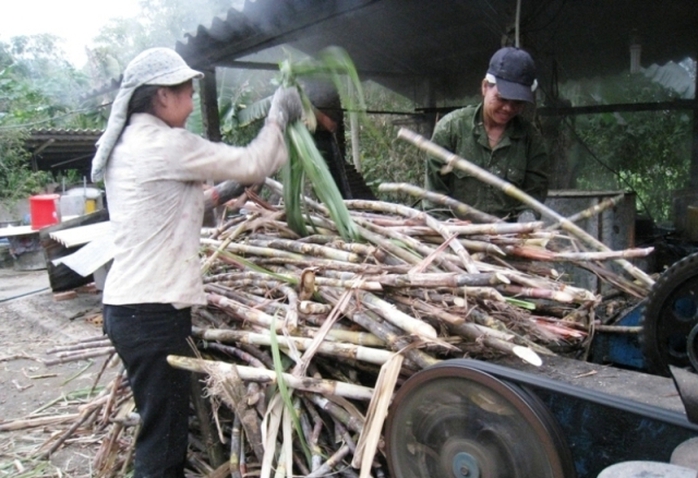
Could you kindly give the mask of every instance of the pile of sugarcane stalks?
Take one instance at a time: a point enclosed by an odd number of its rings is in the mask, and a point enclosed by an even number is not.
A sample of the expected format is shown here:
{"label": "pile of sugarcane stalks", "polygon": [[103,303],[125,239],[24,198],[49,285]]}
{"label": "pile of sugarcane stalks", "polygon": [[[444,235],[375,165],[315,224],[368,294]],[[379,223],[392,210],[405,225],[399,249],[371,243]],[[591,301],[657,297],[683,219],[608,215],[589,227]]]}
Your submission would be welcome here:
{"label": "pile of sugarcane stalks", "polygon": [[[544,228],[543,223],[474,222],[439,218],[409,207],[377,201],[345,201],[363,240],[350,243],[341,239],[324,206],[305,198],[311,212],[305,216],[309,236],[300,238],[284,223],[284,211],[250,194],[240,213],[202,239],[202,268],[208,305],[194,310],[192,357],[168,357],[172,366],[197,372],[195,376],[205,381],[205,400],[198,394],[192,416],[189,469],[201,476],[323,476],[334,473],[344,476],[386,476],[381,429],[393,392],[413,373],[445,359],[467,357],[489,359],[509,355],[536,365],[552,353],[584,358],[595,330],[595,310],[602,300],[597,294],[565,282],[555,267],[561,262],[575,264],[597,273],[624,294],[641,295],[646,286],[603,265],[608,261],[649,255],[651,248],[581,253],[576,239],[552,228]],[[121,476],[132,458],[133,404],[121,374],[93,404],[86,404],[66,435],[86,426],[106,427],[95,464],[96,476]],[[93,353],[108,353],[107,345],[95,340]],[[282,186],[268,179],[267,186],[278,193]],[[58,441],[43,451],[50,453]]]}
{"label": "pile of sugarcane stalks", "polygon": [[[410,375],[442,360],[464,356],[487,359],[509,354],[538,365],[547,354],[585,355],[595,328],[594,310],[602,298],[592,292],[564,282],[554,268],[559,262],[576,263],[595,271],[627,294],[641,294],[644,285],[613,272],[603,261],[646,256],[652,249],[591,252],[579,252],[576,239],[536,222],[520,224],[500,221],[482,224],[458,220],[444,220],[404,206],[376,201],[345,201],[363,240],[349,243],[342,240],[323,206],[306,199],[311,211],[305,218],[311,236],[300,238],[284,224],[282,211],[259,200],[244,204],[244,212],[202,240],[208,307],[197,310],[197,357],[169,357],[171,365],[204,374],[208,393],[214,404],[216,431],[201,440],[225,442],[227,460],[208,461],[215,476],[323,476],[333,472],[345,476],[385,476],[381,430],[393,392]],[[279,193],[280,186],[269,180],[266,185]],[[564,243],[570,250],[556,249]]]}

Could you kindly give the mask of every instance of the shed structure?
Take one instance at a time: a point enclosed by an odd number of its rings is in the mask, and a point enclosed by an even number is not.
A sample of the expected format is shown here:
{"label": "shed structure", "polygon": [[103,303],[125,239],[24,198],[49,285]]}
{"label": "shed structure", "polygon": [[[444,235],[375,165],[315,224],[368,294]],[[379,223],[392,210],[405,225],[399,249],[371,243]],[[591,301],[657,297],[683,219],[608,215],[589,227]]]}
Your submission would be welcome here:
{"label": "shed structure", "polygon": [[[695,97],[671,102],[569,106],[557,101],[557,82],[628,72],[642,65],[664,64],[698,57],[698,10],[694,0],[520,0],[419,0],[247,0],[241,10],[230,9],[226,15],[214,18],[209,26],[203,25],[176,45],[176,49],[191,66],[207,73],[202,88],[204,124],[210,139],[220,138],[215,90],[215,71],[217,67],[276,70],[282,58],[268,59],[273,47],[287,44],[312,56],[332,44],[344,48],[355,63],[362,80],[372,80],[414,101],[415,111],[430,129],[441,114],[453,109],[453,100],[477,93],[492,53],[501,46],[518,44],[531,53],[536,60],[543,101],[536,110],[540,116],[567,116],[611,111],[686,110],[698,118],[698,104]],[[692,163],[690,190],[698,190],[698,121],[693,120]],[[568,187],[562,178],[557,187]]]}

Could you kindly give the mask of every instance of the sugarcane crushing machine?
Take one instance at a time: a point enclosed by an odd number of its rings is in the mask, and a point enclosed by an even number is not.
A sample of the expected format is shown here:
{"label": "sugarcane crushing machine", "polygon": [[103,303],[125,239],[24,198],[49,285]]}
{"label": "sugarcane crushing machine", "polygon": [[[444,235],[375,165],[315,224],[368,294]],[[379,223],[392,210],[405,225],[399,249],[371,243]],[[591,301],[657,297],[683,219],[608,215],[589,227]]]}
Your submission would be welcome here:
{"label": "sugarcane crushing machine", "polygon": [[[607,393],[595,391],[493,363],[464,359],[443,362],[413,375],[399,388],[389,411],[385,434],[387,457],[392,478],[453,477],[458,478],[596,478],[605,468],[619,463],[637,460],[668,463],[678,447],[692,446],[690,453],[698,453],[698,375],[673,367],[676,383],[686,409],[684,413],[629,400]],[[627,475],[668,478],[681,475]]]}
{"label": "sugarcane crushing machine", "polygon": [[[390,409],[385,432],[387,457],[392,476],[399,478],[451,477],[456,478],[594,478],[614,464],[638,461],[668,463],[677,450],[690,455],[698,468],[698,290],[698,254],[693,254],[674,264],[656,282],[647,298],[627,312],[619,324],[641,328],[638,341],[624,343],[618,336],[594,345],[605,360],[655,375],[626,372],[664,380],[660,375],[671,375],[686,412],[634,401],[614,394],[585,388],[499,364],[464,359],[446,361],[413,375],[398,389]],[[698,471],[685,469],[683,474],[654,474],[644,471],[622,477],[697,477]]]}

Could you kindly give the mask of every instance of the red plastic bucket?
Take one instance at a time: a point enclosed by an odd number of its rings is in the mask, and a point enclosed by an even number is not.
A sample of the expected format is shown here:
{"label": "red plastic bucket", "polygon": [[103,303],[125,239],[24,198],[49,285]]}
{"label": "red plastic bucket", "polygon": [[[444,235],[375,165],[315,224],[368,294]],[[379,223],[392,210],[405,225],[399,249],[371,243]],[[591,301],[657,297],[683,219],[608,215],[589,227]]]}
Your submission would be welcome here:
{"label": "red plastic bucket", "polygon": [[31,229],[36,230],[59,222],[58,215],[58,202],[61,195],[55,194],[44,194],[44,195],[30,196]]}

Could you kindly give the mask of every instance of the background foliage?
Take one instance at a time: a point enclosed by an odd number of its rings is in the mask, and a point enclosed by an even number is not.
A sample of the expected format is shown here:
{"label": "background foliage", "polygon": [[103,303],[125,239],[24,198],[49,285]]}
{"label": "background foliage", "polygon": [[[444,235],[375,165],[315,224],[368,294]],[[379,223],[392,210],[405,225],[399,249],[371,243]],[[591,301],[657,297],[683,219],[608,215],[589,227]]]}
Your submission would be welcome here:
{"label": "background foliage", "polygon": [[[20,139],[32,128],[104,128],[114,92],[99,92],[100,88],[119,77],[125,65],[143,49],[156,46],[172,47],[201,24],[208,26],[215,15],[225,14],[231,5],[230,0],[205,0],[194,2],[187,0],[143,0],[138,17],[114,19],[102,29],[88,53],[88,64],[79,69],[65,61],[58,39],[49,35],[11,38],[7,43],[0,42],[0,141],[3,145],[2,167],[13,169],[17,173],[5,176],[0,184],[0,197],[27,193],[27,188],[41,189],[48,182],[60,179],[32,172]],[[691,115],[677,111],[604,114],[570,117],[551,135],[551,145],[559,150],[568,166],[566,187],[589,190],[633,190],[639,195],[638,209],[661,222],[671,217],[670,191],[686,188],[690,161]],[[402,182],[424,185],[424,156],[396,137],[402,125],[429,137],[430,129],[427,118],[414,113],[414,104],[408,99],[395,94],[375,83],[366,82],[364,86],[368,109],[391,114],[369,114],[367,124],[361,125],[360,138],[361,171],[367,182],[381,199],[411,204],[412,198],[378,193],[378,186],[385,182]],[[239,111],[272,94],[274,72],[218,70],[219,102],[223,140],[232,144],[244,145],[257,135],[261,122],[241,126],[235,119]],[[627,74],[609,78],[598,78],[559,85],[560,95],[574,105],[666,101],[677,95],[640,74]],[[200,109],[196,108],[187,126],[195,132],[202,132]],[[345,118],[346,129],[347,161],[352,159],[349,120]],[[454,106],[479,102],[478,96],[450,101]],[[243,0],[235,0],[232,4],[240,5]]]}
{"label": "background foliage", "polygon": [[[671,214],[671,193],[688,186],[691,152],[691,115],[688,111],[665,110],[624,113],[609,113],[577,116],[574,121],[567,120],[568,132],[574,140],[569,149],[567,157],[572,169],[572,188],[586,190],[630,190],[636,192],[638,197],[638,211],[658,221],[667,221]],[[626,74],[586,83],[572,83],[566,86],[566,95],[573,100],[573,104],[589,104],[600,99],[606,104],[644,102],[660,102],[674,100],[677,94],[641,74]]]}
{"label": "background foliage", "polygon": [[[411,114],[416,106],[409,100],[373,82],[365,82],[364,89],[366,103],[368,111],[381,111],[392,112],[388,114],[372,113],[368,115],[368,124],[360,124],[360,144],[361,171],[367,183],[380,199],[405,203],[410,203],[412,199],[405,196],[378,192],[378,186],[382,183],[408,183],[422,186],[424,182],[424,156],[413,147],[396,137],[401,126],[423,132],[422,116]],[[346,141],[347,147],[347,158],[352,159],[351,132],[347,127]],[[349,117],[345,115],[345,124],[350,125]],[[394,114],[399,112],[409,113],[404,115]]]}

